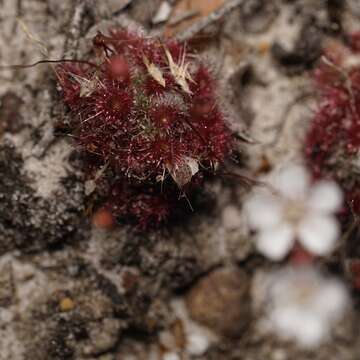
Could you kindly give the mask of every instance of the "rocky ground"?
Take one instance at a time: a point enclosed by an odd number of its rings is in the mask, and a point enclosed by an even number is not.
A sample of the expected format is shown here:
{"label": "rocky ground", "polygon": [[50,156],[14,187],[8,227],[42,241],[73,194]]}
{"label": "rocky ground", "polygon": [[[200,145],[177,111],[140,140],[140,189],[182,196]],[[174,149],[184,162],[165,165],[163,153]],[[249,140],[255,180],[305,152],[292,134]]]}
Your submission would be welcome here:
{"label": "rocky ground", "polygon": [[[52,66],[40,65],[29,69],[0,71],[0,360],[100,359],[105,360],[162,359],[169,350],[177,349],[183,359],[300,360],[306,359],[347,360],[360,358],[359,313],[356,304],[335,332],[334,340],[313,351],[302,351],[292,344],[274,338],[258,326],[261,276],[274,266],[255,253],[248,226],[241,215],[242,199],[247,190],[239,181],[221,178],[208,183],[192,215],[171,226],[145,234],[138,234],[128,226],[118,226],[111,230],[99,230],[92,225],[81,162],[73,146],[72,139],[63,135],[57,126],[67,112],[60,99]],[[249,136],[254,144],[243,144],[238,160],[231,165],[235,172],[255,177],[282,160],[296,158],[302,146],[301,140],[311,115],[314,99],[309,72],[319,57],[324,43],[356,28],[360,17],[357,1],[325,0],[168,1],[173,10],[169,18],[158,24],[155,16],[163,0],[64,0],[0,0],[0,64],[29,64],[40,59],[80,58],[86,53],[97,30],[115,25],[140,29],[153,36],[172,35],[189,41],[212,66],[220,81],[223,103],[234,131]],[[193,330],[209,341],[207,351],[201,355],[192,349],[187,334]],[[197,8],[201,10],[187,20],[180,21],[179,15]],[[215,17],[210,12],[220,9]]]}

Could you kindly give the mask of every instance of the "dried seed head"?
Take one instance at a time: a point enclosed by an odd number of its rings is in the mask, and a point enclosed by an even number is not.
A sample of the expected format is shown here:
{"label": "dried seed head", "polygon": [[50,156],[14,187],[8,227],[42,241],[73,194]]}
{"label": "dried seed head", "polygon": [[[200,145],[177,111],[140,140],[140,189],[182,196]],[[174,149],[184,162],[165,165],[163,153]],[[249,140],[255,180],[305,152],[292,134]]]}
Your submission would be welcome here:
{"label": "dried seed head", "polygon": [[170,71],[174,78],[176,83],[181,87],[184,92],[191,95],[192,93],[189,87],[188,82],[189,81],[193,81],[193,80],[188,70],[189,64],[190,63],[185,63],[185,59],[186,55],[185,52],[185,48],[183,55],[180,65],[179,65],[175,63],[169,50],[165,48],[166,57],[167,57],[170,70]]}
{"label": "dried seed head", "polygon": [[154,64],[149,61],[146,56],[143,56],[143,60],[146,67],[150,76],[158,83],[163,87],[167,86],[166,85],[166,82],[160,69]]}
{"label": "dried seed head", "polygon": [[172,177],[176,183],[181,189],[183,187],[187,184],[191,182],[193,176],[199,171],[199,167],[198,162],[194,159],[188,157],[184,157],[179,163],[174,166],[171,164],[167,165],[167,169]]}

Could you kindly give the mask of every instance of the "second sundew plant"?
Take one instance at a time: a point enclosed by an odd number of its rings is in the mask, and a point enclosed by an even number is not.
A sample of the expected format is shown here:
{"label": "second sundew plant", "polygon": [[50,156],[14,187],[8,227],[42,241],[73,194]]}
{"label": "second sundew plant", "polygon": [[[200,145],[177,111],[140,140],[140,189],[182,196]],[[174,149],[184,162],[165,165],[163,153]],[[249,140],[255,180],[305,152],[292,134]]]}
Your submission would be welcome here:
{"label": "second sundew plant", "polygon": [[116,218],[133,221],[138,228],[145,229],[164,222],[176,207],[181,196],[190,196],[192,189],[201,186],[204,177],[215,169],[233,149],[233,138],[218,103],[217,85],[208,66],[182,44],[172,41],[161,41],[118,29],[110,29],[108,35],[98,33],[93,40],[93,57],[89,61],[62,63],[55,68],[64,101],[71,111],[70,130],[79,150],[84,154],[88,178],[96,183],[96,191],[103,200],[103,204]]}
{"label": "second sundew plant", "polygon": [[305,155],[308,163],[315,177],[325,177],[335,179],[343,187],[347,202],[356,214],[360,214],[360,192],[359,188],[360,150],[360,33],[349,34],[347,46],[338,43],[331,47],[327,48],[320,64],[315,70],[315,82],[320,98],[318,108],[315,113],[305,140]]}

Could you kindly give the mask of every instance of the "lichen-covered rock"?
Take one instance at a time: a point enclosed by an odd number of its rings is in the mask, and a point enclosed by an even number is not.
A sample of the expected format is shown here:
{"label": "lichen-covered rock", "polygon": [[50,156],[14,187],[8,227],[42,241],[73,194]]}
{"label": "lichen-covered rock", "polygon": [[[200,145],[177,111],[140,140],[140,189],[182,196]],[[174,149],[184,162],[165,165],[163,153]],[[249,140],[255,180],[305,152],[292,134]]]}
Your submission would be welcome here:
{"label": "lichen-covered rock", "polygon": [[38,196],[31,186],[30,180],[23,171],[23,159],[9,140],[0,144],[0,254],[13,249],[22,249],[26,251],[32,251],[55,247],[69,242],[73,242],[83,237],[84,233],[79,231],[84,220],[83,188],[80,182],[73,176],[62,179],[62,191],[55,194],[53,198],[47,199]]}
{"label": "lichen-covered rock", "polygon": [[[30,358],[42,360],[73,359],[95,356],[105,353],[112,349],[118,341],[122,330],[127,327],[126,312],[126,301],[118,292],[114,285],[78,258],[69,256],[67,262],[77,266],[77,270],[64,267],[64,271],[47,270],[45,274],[48,282],[51,278],[51,286],[46,287],[46,281],[38,287],[38,294],[26,308],[20,321],[16,321],[16,331],[18,338],[21,338],[26,352]],[[43,262],[50,261],[40,257],[37,261]],[[58,258],[59,265],[63,261]]]}

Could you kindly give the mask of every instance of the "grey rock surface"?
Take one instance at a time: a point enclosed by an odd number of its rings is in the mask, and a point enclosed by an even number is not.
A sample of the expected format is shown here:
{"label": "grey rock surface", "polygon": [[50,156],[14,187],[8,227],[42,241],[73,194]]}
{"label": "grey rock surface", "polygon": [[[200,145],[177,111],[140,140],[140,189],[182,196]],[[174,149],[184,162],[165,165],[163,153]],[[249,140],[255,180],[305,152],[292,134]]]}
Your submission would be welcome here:
{"label": "grey rock surface", "polygon": [[[0,360],[93,360],[162,360],[165,351],[160,340],[161,331],[172,333],[179,349],[186,347],[180,340],[182,332],[172,325],[178,320],[185,329],[190,321],[171,306],[173,298],[188,299],[189,315],[216,333],[207,352],[195,357],[184,352],[181,359],[302,360],[354,360],[360,357],[359,316],[356,310],[338,330],[336,340],[313,353],[304,352],[259,332],[254,323],[259,314],[252,309],[250,287],[257,272],[268,267],[268,263],[254,254],[246,221],[242,218],[241,201],[247,190],[242,183],[224,178],[206,184],[205,193],[210,205],[208,209],[195,209],[193,216],[172,227],[140,235],[127,226],[120,226],[108,231],[93,228],[88,215],[89,203],[85,195],[81,162],[70,138],[54,130],[68,115],[57,91],[55,75],[50,65],[43,65],[19,71],[0,69]],[[317,47],[325,37],[338,36],[325,1],[310,0],[288,1],[277,0],[257,14],[258,1],[250,1],[246,11],[237,8],[227,15],[225,21],[211,25],[219,34],[198,48],[217,72],[227,101],[225,105],[235,131],[247,130],[256,141],[239,154],[239,164],[228,165],[236,172],[253,176],[265,169],[264,160],[270,166],[283,159],[294,158],[299,151],[305,120],[312,114],[308,110],[309,77],[306,72],[319,55]],[[82,57],[89,51],[91,38],[98,29],[118,25],[143,28],[150,33],[161,34],[164,25],[152,28],[151,21],[161,1],[134,0],[122,10],[118,10],[116,1],[68,0],[64,1],[2,0],[0,4],[0,64],[28,64],[43,58]],[[350,10],[344,9],[344,19],[337,20],[350,30],[355,25]],[[205,313],[193,308],[196,295],[201,297]],[[217,282],[224,292],[216,298],[216,289],[202,289]],[[266,46],[273,51],[262,52]],[[228,305],[232,310],[225,314]]]}

